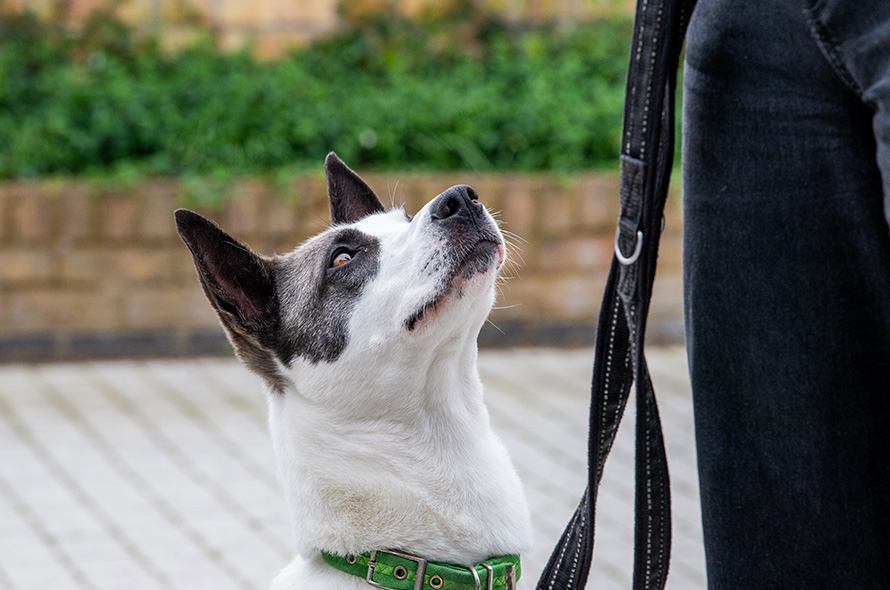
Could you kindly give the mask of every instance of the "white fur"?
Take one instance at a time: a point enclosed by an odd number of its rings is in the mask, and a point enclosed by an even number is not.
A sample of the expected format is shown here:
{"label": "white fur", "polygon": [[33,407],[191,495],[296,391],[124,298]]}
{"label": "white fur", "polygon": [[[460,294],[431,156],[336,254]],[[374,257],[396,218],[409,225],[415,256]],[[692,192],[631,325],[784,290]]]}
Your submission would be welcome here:
{"label": "white fur", "polygon": [[399,549],[431,560],[473,565],[491,557],[525,552],[532,542],[529,515],[520,481],[503,445],[492,431],[477,368],[476,336],[493,303],[497,266],[457,283],[449,296],[409,332],[404,320],[433,295],[440,282],[431,262],[444,246],[429,230],[423,210],[410,225],[402,211],[398,210],[362,219],[354,226],[380,240],[380,270],[355,304],[349,324],[349,343],[336,362],[311,363],[298,358],[286,371],[291,384],[283,394],[269,393],[269,420],[275,453],[294,527],[296,556],[271,584],[274,590],[344,590],[369,588],[364,580],[338,571],[320,560],[319,550],[354,554],[376,549]]}

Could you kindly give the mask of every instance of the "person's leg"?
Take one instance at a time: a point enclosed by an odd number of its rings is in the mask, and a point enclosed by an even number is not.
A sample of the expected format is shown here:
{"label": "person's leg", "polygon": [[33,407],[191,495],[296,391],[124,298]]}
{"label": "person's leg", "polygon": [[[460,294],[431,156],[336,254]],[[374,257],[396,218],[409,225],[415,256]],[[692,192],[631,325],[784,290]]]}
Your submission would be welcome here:
{"label": "person's leg", "polygon": [[890,3],[885,0],[860,0],[856,2],[845,0],[803,0],[805,14],[810,28],[827,60],[844,83],[874,111],[872,127],[877,144],[876,157],[883,179],[885,217],[890,223]]}
{"label": "person's leg", "polygon": [[883,191],[873,131],[873,107],[842,81],[821,50],[802,9],[796,2],[699,0],[688,34],[685,76],[683,143],[687,341],[693,390],[708,577],[711,590],[823,588],[890,589],[890,233],[883,211]]}

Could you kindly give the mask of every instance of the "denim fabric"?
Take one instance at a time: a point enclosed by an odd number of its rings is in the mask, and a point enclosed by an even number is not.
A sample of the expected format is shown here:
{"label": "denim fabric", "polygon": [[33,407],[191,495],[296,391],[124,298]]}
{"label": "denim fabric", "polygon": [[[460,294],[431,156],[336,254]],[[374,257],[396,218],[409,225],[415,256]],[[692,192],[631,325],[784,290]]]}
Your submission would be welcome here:
{"label": "denim fabric", "polygon": [[810,3],[802,0],[698,0],[687,38],[683,124],[685,305],[688,349],[693,392],[709,589],[890,589],[890,227],[890,0],[831,0]]}

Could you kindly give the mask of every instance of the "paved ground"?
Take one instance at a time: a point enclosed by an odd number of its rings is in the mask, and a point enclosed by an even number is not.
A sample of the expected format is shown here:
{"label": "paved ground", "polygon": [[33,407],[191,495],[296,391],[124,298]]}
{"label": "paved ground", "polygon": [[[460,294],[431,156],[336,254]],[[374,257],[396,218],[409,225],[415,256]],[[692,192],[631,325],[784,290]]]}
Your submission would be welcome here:
{"label": "paved ground", "polygon": [[[265,422],[265,403],[257,380],[233,360],[196,360],[0,366],[0,589],[209,590],[264,588],[290,557],[285,509],[274,472]],[[536,549],[524,558],[525,578],[535,580],[583,491],[585,481],[588,392],[591,351],[532,350],[483,351],[480,365],[495,428],[510,449],[526,487],[534,519]],[[667,438],[674,503],[674,549],[669,588],[679,590],[705,588],[689,391],[683,349],[653,349],[649,357]],[[632,557],[633,411],[631,406],[607,466],[599,503],[594,569],[588,587],[598,589],[629,588]]]}

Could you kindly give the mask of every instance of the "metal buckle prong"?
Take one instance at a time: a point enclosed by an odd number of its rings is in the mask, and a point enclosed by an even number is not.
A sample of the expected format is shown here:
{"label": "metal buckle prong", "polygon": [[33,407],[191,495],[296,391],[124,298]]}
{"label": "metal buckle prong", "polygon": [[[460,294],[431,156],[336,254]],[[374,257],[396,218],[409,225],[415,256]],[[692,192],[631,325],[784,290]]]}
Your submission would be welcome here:
{"label": "metal buckle prong", "polygon": [[377,551],[373,550],[370,554],[370,558],[368,564],[368,568],[366,577],[366,581],[371,585],[382,589],[382,586],[372,580],[372,578],[376,565],[376,559]]}
{"label": "metal buckle prong", "polygon": [[[394,550],[379,551],[380,552],[400,557],[416,563],[417,567],[415,575],[415,581],[414,590],[421,590],[424,582],[424,578],[427,562],[427,560],[416,556]],[[366,578],[366,582],[373,587],[386,589],[389,588],[376,582],[372,579],[377,564],[376,562],[378,550],[371,551]]]}
{"label": "metal buckle prong", "polygon": [[483,565],[488,571],[488,590],[493,590],[494,575],[494,571],[493,566],[486,562],[484,562],[480,565]]}
{"label": "metal buckle prong", "polygon": [[473,575],[474,576],[475,586],[475,590],[481,590],[481,583],[479,575],[477,571],[476,570],[475,566],[468,566],[468,568]]}

